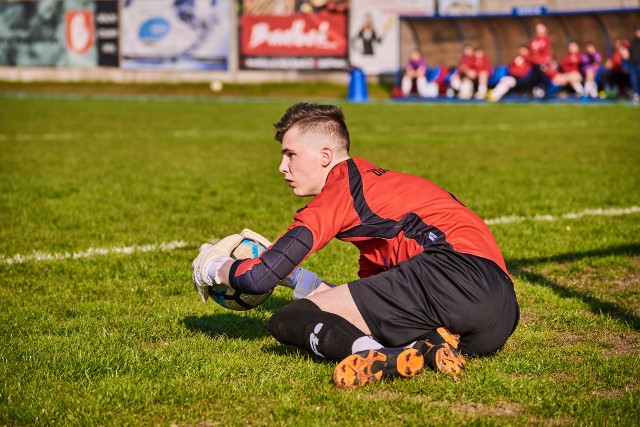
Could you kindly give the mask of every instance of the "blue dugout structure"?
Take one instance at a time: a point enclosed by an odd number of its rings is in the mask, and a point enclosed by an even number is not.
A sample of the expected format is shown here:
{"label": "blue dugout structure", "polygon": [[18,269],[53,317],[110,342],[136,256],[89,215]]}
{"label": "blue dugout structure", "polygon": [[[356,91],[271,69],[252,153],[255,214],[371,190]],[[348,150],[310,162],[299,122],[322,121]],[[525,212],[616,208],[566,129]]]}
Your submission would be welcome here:
{"label": "blue dugout structure", "polygon": [[575,41],[582,45],[586,42],[593,42],[604,58],[610,57],[615,39],[632,39],[635,25],[640,23],[640,8],[627,9],[572,12],[551,12],[541,8],[528,8],[523,11],[516,10],[511,14],[499,15],[453,16],[400,16],[401,37],[400,64],[406,63],[410,49],[416,47],[420,49],[430,65],[454,66],[458,63],[462,45],[466,43],[482,47],[487,53],[494,66],[506,65],[516,56],[519,45],[528,44],[533,35],[535,22],[543,22],[547,26],[553,45],[555,55],[559,60],[566,52],[569,41]]}

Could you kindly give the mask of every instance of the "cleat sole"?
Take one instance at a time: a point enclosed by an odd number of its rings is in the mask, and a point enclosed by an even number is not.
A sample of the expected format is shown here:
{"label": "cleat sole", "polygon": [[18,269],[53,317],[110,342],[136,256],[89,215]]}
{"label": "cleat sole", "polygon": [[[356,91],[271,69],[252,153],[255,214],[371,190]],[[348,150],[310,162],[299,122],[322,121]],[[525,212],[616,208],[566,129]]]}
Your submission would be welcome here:
{"label": "cleat sole", "polygon": [[350,388],[363,386],[369,383],[393,376],[412,377],[422,372],[424,365],[424,357],[420,352],[414,349],[402,349],[399,351],[370,350],[356,354],[353,354],[342,360],[335,368],[333,378],[336,385],[342,388]]}

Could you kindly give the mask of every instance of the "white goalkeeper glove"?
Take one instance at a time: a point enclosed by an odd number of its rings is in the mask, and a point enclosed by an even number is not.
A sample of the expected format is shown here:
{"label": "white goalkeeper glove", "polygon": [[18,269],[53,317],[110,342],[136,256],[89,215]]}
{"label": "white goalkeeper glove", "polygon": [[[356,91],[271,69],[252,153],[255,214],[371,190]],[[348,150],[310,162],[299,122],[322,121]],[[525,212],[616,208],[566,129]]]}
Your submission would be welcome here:
{"label": "white goalkeeper glove", "polygon": [[[225,262],[234,259],[229,256],[241,243],[245,238],[239,234],[235,234],[226,237],[214,244],[206,243],[201,246],[199,254],[192,264],[192,277],[194,288],[200,296],[204,303],[210,295],[210,288],[215,283],[220,285],[220,281],[217,277],[217,271]],[[217,280],[212,280],[212,276]]]}

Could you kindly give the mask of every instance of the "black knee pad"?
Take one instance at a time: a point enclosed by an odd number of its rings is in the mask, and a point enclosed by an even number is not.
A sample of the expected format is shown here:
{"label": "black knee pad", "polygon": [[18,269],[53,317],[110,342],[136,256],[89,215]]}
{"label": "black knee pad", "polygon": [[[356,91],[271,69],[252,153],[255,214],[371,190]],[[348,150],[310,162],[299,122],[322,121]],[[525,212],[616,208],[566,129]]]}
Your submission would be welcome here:
{"label": "black knee pad", "polygon": [[353,342],[366,334],[339,315],[323,311],[314,303],[306,299],[302,299],[294,302],[273,314],[269,322],[269,331],[277,340],[283,344],[295,346],[312,352],[321,357],[334,360],[340,360],[351,354]]}
{"label": "black knee pad", "polygon": [[306,319],[315,312],[320,312],[319,307],[314,303],[306,299],[301,299],[287,305],[272,315],[269,321],[268,327],[270,332],[274,338],[283,344],[298,346],[303,342],[305,329],[307,324]]}

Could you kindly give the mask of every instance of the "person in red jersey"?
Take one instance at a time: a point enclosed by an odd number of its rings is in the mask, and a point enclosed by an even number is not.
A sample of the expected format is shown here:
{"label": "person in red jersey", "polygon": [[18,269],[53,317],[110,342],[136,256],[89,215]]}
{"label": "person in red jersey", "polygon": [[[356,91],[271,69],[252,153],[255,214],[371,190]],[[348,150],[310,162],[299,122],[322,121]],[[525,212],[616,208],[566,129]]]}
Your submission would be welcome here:
{"label": "person in red jersey", "polygon": [[603,83],[605,92],[608,97],[616,97],[625,93],[625,90],[630,87],[629,75],[628,71],[624,69],[623,62],[622,51],[629,48],[630,44],[628,40],[622,39],[618,39],[614,41],[614,50],[611,56],[605,62],[605,68],[606,70],[603,75]]}
{"label": "person in red jersey", "polygon": [[535,34],[531,40],[529,45],[531,58],[532,90],[535,94],[536,89],[541,90],[546,96],[548,81],[548,77],[545,71],[551,64],[553,57],[553,47],[552,42],[548,34],[548,30],[545,24],[538,22],[534,26]]}
{"label": "person in red jersey", "polygon": [[552,82],[558,86],[563,87],[569,85],[575,92],[579,96],[583,95],[584,89],[582,84],[583,78],[581,71],[582,57],[578,43],[574,42],[570,42],[568,45],[568,51],[563,57],[559,65],[560,69],[560,76],[552,76]]}
{"label": "person in red jersey", "polygon": [[496,86],[491,92],[489,98],[490,101],[498,101],[511,90],[522,88],[530,89],[530,74],[531,68],[529,47],[526,45],[521,45],[515,58],[513,59],[508,68],[508,74],[500,79]]}
{"label": "person in red jersey", "polygon": [[458,96],[461,99],[469,99],[473,96],[474,82],[477,78],[477,73],[475,69],[476,65],[476,59],[474,47],[470,44],[465,44],[462,48],[462,56],[456,69],[449,79],[449,85]]}
{"label": "person in red jersey", "polygon": [[474,79],[474,84],[477,88],[475,97],[480,100],[485,99],[487,94],[489,76],[490,76],[493,70],[491,63],[483,48],[477,47],[474,52],[474,57],[475,59],[473,68],[476,75],[476,79]]}
{"label": "person in red jersey", "polygon": [[354,387],[392,376],[413,377],[427,367],[451,374],[458,374],[464,366],[463,354],[487,355],[500,349],[515,329],[520,316],[514,288],[498,245],[486,224],[454,196],[426,179],[392,170],[349,155],[350,139],[342,110],[338,106],[298,103],[290,106],[275,127],[282,155],[279,171],[296,196],[313,198],[296,212],[287,231],[258,258],[243,260],[220,257],[204,269],[210,278],[240,292],[259,294],[274,288],[311,254],[323,248],[334,238],[351,243],[360,250],[358,278],[339,287],[321,281],[309,296],[291,303],[274,313],[269,322],[269,331],[281,343],[310,351],[320,357],[340,361],[334,371],[334,383],[340,387]]}

